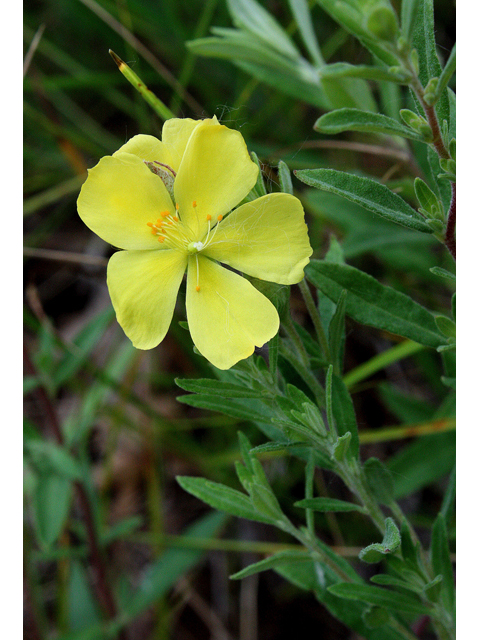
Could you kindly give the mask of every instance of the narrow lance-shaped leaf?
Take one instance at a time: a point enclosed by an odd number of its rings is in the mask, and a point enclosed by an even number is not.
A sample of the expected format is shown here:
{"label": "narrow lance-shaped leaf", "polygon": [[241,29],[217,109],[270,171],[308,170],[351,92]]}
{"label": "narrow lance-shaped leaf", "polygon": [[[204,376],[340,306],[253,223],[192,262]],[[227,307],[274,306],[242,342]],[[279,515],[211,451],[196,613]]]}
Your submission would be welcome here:
{"label": "narrow lance-shaped leaf", "polygon": [[227,486],[199,477],[191,477],[177,476],[177,481],[183,489],[218,510],[239,517],[266,523],[271,523],[271,519],[260,514],[256,510],[252,505],[248,496]]}
{"label": "narrow lance-shaped leaf", "polygon": [[307,279],[332,300],[337,301],[343,289],[347,289],[346,313],[358,322],[409,338],[414,341],[435,348],[444,343],[445,339],[439,334],[433,315],[423,307],[404,294],[381,284],[371,276],[351,266],[312,260],[306,269]]}
{"label": "narrow lance-shaped leaf", "polygon": [[263,397],[263,393],[259,390],[251,389],[230,383],[221,381],[214,379],[182,379],[176,378],[175,383],[181,388],[190,392],[228,398],[258,398]]}
{"label": "narrow lance-shaped leaf", "polygon": [[308,553],[292,550],[286,550],[278,553],[253,564],[230,576],[230,579],[241,579],[254,574],[294,562],[311,562],[311,557]]}
{"label": "narrow lance-shaped leaf", "polygon": [[429,615],[431,612],[429,608],[419,602],[418,599],[402,593],[368,585],[363,585],[348,583],[340,583],[327,588],[332,593],[340,597],[355,600],[359,600],[374,605],[381,606],[396,612],[399,611],[412,614],[424,614]]}
{"label": "narrow lance-shaped leaf", "polygon": [[300,34],[314,62],[320,67],[324,65],[325,63],[323,59],[313,27],[309,7],[306,0],[289,0],[289,4],[298,26]]}
{"label": "narrow lance-shaped leaf", "polygon": [[321,133],[334,134],[346,131],[354,131],[392,135],[398,135],[402,137],[419,141],[423,140],[422,136],[408,127],[391,118],[384,115],[350,108],[343,108],[325,114],[318,119],[313,128]]}
{"label": "narrow lance-shaped leaf", "polygon": [[294,506],[321,512],[344,512],[355,511],[364,512],[364,508],[359,505],[345,501],[326,497],[318,497],[314,498],[304,499],[295,503]]}
{"label": "narrow lance-shaped leaf", "polygon": [[427,233],[432,233],[432,229],[425,223],[421,215],[404,201],[401,197],[394,193],[386,186],[374,180],[331,169],[307,169],[294,172],[297,178],[308,185],[325,191],[334,193],[349,200],[386,219],[406,227]]}
{"label": "narrow lance-shaped leaf", "polygon": [[337,62],[322,67],[320,74],[321,79],[332,79],[346,77],[359,78],[371,80],[391,82],[401,84],[408,84],[412,76],[404,72],[399,67],[398,71],[390,68],[364,65],[357,65],[341,62]]}

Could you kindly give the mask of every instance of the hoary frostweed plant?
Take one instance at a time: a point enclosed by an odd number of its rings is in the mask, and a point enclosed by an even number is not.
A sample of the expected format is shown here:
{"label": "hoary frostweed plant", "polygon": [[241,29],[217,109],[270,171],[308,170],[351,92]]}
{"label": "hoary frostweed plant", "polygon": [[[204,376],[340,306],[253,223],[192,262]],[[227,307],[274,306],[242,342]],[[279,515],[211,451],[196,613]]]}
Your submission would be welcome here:
{"label": "hoary frostweed plant", "polygon": [[[268,194],[255,156],[250,156],[240,133],[212,119],[169,119],[165,121],[161,140],[148,135],[136,135],[111,156],[104,157],[90,172],[78,199],[78,212],[89,228],[118,249],[108,264],[107,284],[119,323],[136,348],[151,349],[162,341],[172,320],[179,289],[186,271],[186,316],[194,348],[213,365],[211,379],[177,380],[177,385],[193,394],[180,397],[183,403],[255,422],[267,441],[254,449],[244,434],[239,434],[241,457],[235,467],[243,491],[199,477],[178,477],[181,487],[221,512],[275,526],[301,545],[269,556],[232,576],[235,580],[270,568],[313,595],[336,617],[367,640],[419,639],[425,628],[442,640],[454,638],[454,580],[449,547],[455,481],[453,472],[429,535],[422,540],[397,502],[395,480],[388,466],[375,457],[364,460],[350,387],[352,383],[423,347],[440,353],[446,367],[441,381],[448,393],[454,393],[452,361],[455,344],[455,297],[451,317],[427,310],[407,294],[386,286],[365,272],[346,264],[339,242],[333,241],[324,260],[310,259],[312,252],[300,200],[294,196],[290,171],[284,162],[278,164],[279,191]],[[310,59],[304,58],[282,27],[255,0],[228,0],[236,30],[217,29],[213,37],[189,43],[194,52],[229,59],[256,78],[326,111],[314,125],[324,135],[356,130],[393,138],[421,169],[413,184],[417,207],[376,179],[326,168],[297,170],[295,176],[311,187],[335,194],[377,216],[379,224],[402,225],[411,234],[431,234],[444,245],[442,263],[455,257],[455,94],[447,87],[455,66],[455,52],[442,67],[436,54],[432,0],[404,0],[399,17],[387,0],[318,0],[318,4],[369,51],[371,65],[327,64],[316,41],[307,1],[291,0],[290,8]],[[376,532],[353,563],[335,552],[317,535],[315,513],[352,512],[370,521]],[[367,364],[368,373],[344,375],[345,317],[405,339]],[[305,497],[289,509],[278,499],[259,458],[265,454],[294,456],[305,464]],[[385,86],[405,86],[405,108],[395,115],[377,112],[368,80]],[[350,491],[350,501],[315,495],[315,477],[322,469],[337,475]],[[298,284],[311,320],[312,333],[292,320],[289,303],[289,286]],[[430,269],[440,282],[455,280],[451,272],[439,266]],[[132,81],[132,71],[115,56],[121,71]],[[366,563],[376,567],[375,575],[363,570]],[[269,346],[255,355],[254,348]]]}

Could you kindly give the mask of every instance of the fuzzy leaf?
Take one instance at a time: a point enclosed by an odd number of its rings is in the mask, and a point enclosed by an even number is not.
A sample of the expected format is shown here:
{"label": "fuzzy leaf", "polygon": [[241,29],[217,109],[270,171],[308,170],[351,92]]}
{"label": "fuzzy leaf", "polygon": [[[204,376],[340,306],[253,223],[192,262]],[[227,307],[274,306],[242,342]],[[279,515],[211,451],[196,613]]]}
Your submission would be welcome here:
{"label": "fuzzy leaf", "polygon": [[391,135],[397,135],[414,140],[423,141],[423,136],[393,119],[381,114],[368,112],[350,108],[344,108],[329,112],[320,117],[315,123],[314,128],[317,132],[328,134],[336,134],[345,131],[355,131]]}
{"label": "fuzzy leaf", "polygon": [[294,506],[321,512],[341,512],[358,511],[363,513],[364,509],[359,505],[341,500],[324,497],[318,497],[316,498],[311,498],[303,499],[295,503]]}
{"label": "fuzzy leaf", "polygon": [[437,330],[433,315],[423,307],[404,294],[381,284],[371,276],[351,266],[312,260],[305,270],[308,280],[332,300],[337,301],[343,289],[347,289],[346,308],[346,313],[358,322],[384,330],[410,339],[421,344],[435,348],[446,341]]}
{"label": "fuzzy leaf", "polygon": [[204,394],[202,395],[186,395],[177,397],[178,401],[190,406],[219,412],[232,417],[250,421],[269,421],[270,419],[255,411],[234,401],[228,401],[224,398]]}
{"label": "fuzzy leaf", "polygon": [[177,476],[177,481],[183,489],[218,510],[238,517],[266,523],[271,523],[272,520],[258,513],[252,505],[248,496],[227,486],[199,477],[193,477]]}
{"label": "fuzzy leaf", "polygon": [[371,179],[331,169],[306,169],[294,172],[297,178],[308,185],[325,191],[334,193],[363,207],[381,217],[406,227],[427,233],[432,233],[431,229],[423,220],[422,216],[400,197],[383,184]]}
{"label": "fuzzy leaf", "polygon": [[328,590],[335,595],[344,598],[354,600],[359,600],[374,605],[386,608],[396,612],[400,611],[411,614],[424,614],[428,615],[432,612],[429,608],[421,604],[418,599],[407,595],[373,586],[348,583],[340,583],[329,587]]}
{"label": "fuzzy leaf", "polygon": [[299,562],[311,562],[311,558],[308,553],[294,550],[286,550],[273,555],[253,564],[230,576],[230,578],[235,580],[244,578],[251,575],[287,564]]}
{"label": "fuzzy leaf", "polygon": [[227,398],[259,398],[264,397],[262,391],[248,388],[214,379],[182,379],[178,378],[174,381],[179,387],[187,391],[199,394],[217,396]]}

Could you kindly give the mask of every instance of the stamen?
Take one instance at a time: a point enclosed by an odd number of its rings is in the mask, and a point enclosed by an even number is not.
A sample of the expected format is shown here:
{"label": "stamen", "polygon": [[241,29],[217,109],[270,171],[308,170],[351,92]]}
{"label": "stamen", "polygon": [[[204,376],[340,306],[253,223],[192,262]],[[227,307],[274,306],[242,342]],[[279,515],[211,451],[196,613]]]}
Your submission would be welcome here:
{"label": "stamen", "polygon": [[223,215],[219,214],[221,215],[218,215],[217,219],[219,223],[223,218]]}
{"label": "stamen", "polygon": [[192,202],[192,207],[195,208],[197,207],[197,202],[195,201]]}
{"label": "stamen", "polygon": [[209,214],[208,213],[206,217],[207,221],[210,221],[211,219],[211,215]]}

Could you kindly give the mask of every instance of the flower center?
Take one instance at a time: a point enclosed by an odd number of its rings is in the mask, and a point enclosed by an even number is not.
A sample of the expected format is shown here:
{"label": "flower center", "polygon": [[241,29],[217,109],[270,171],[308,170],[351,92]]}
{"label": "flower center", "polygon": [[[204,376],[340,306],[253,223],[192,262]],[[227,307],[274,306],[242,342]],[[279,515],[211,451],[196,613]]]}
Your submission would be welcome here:
{"label": "flower center", "polygon": [[[212,228],[211,222],[212,218],[210,214],[206,215],[207,231],[202,240],[194,239],[195,235],[190,228],[182,222],[179,210],[179,206],[177,202],[175,215],[168,211],[161,212],[159,217],[155,223],[151,222],[146,223],[151,229],[152,235],[156,236],[158,241],[166,246],[187,252],[192,255],[197,253],[208,247],[215,236],[219,223],[223,218],[222,214],[217,217],[217,224]],[[194,210],[197,206],[196,201],[192,201],[192,206]]]}

